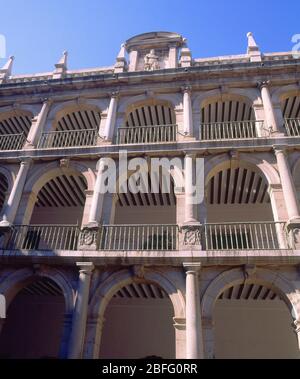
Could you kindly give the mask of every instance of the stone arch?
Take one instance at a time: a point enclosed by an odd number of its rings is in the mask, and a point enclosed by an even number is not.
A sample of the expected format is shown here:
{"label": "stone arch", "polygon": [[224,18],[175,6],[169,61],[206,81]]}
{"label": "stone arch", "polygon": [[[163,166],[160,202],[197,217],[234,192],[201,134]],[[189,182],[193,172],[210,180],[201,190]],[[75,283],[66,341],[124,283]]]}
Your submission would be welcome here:
{"label": "stone arch", "polygon": [[32,111],[22,107],[10,107],[7,109],[2,111],[2,113],[0,108],[0,135],[4,134],[8,135],[15,134],[19,134],[23,133],[26,137],[30,130],[32,124],[32,120],[34,116]]}
{"label": "stone arch", "polygon": [[281,87],[275,89],[272,93],[272,102],[275,104],[279,104],[286,99],[291,96],[300,96],[300,90],[298,85],[294,84],[294,85],[281,86]]}
{"label": "stone arch", "polygon": [[88,167],[81,163],[75,162],[70,162],[68,168],[62,168],[59,162],[55,161],[48,164],[49,165],[39,167],[36,171],[32,173],[24,188],[24,192],[29,192],[33,191],[36,192],[36,190],[41,188],[50,178],[54,177],[58,174],[69,173],[81,174],[85,177],[87,184],[87,190],[92,191],[94,187],[96,179],[95,174],[92,169],[88,168]]}
{"label": "stone arch", "polygon": [[8,191],[10,192],[12,189],[15,178],[15,173],[7,168],[3,166],[0,166],[0,174],[2,174],[6,179],[8,183]]}
{"label": "stone arch", "polygon": [[[91,111],[99,114],[101,119],[102,109],[99,105],[99,101],[96,100],[80,99],[78,100],[73,100],[65,102],[59,103],[54,103],[52,106],[50,111],[48,115],[48,120],[50,124],[47,128],[51,127],[51,129],[56,130],[58,122],[65,116],[74,112],[87,111]],[[100,119],[99,121],[99,125],[97,125],[98,129],[100,128]]]}
{"label": "stone arch", "polygon": [[[180,289],[163,273],[157,270],[145,269],[142,279],[137,277],[129,270],[124,269],[113,273],[98,287],[91,299],[89,307],[89,317],[92,319],[96,319],[103,320],[105,311],[114,294],[125,286],[133,282],[143,282],[145,281],[153,283],[161,287],[168,295],[172,303],[175,318],[185,318],[185,299]],[[100,344],[96,341],[95,341],[92,352],[88,352],[94,357],[99,356]],[[100,338],[100,333],[101,325],[98,325],[96,332],[96,340]]]}
{"label": "stone arch", "polygon": [[213,90],[202,92],[194,96],[192,104],[193,110],[197,112],[204,106],[212,102],[222,99],[226,100],[230,99],[238,101],[246,102],[249,106],[253,106],[254,104],[261,103],[259,92],[257,89],[246,89],[248,90],[243,89],[233,88],[227,89],[222,92],[220,88],[218,88]]}
{"label": "stone arch", "polygon": [[17,269],[19,270],[14,271],[5,278],[0,284],[0,293],[4,295],[8,306],[20,290],[30,283],[39,278],[47,277],[49,279],[53,280],[59,287],[62,291],[64,296],[65,302],[65,313],[68,314],[72,313],[73,309],[74,299],[74,290],[70,282],[66,277],[60,270],[52,268],[45,268],[35,271],[29,268]]}
{"label": "stone arch", "polygon": [[24,211],[22,219],[22,223],[27,224],[32,216],[36,201],[38,193],[48,182],[57,177],[62,175],[73,176],[83,175],[86,183],[86,190],[93,191],[95,182],[95,175],[93,171],[89,168],[82,164],[77,162],[70,162],[68,167],[61,167],[58,161],[56,161],[49,164],[45,167],[43,166],[37,167],[33,167],[32,173],[24,188],[24,193],[32,195],[27,201],[25,197],[23,205],[25,211]]}
{"label": "stone arch", "polygon": [[246,167],[252,168],[256,168],[265,178],[270,185],[276,184],[280,184],[280,178],[278,173],[274,167],[270,163],[264,159],[254,156],[250,154],[246,154],[242,153],[237,159],[231,159],[230,155],[226,154],[222,154],[217,156],[212,157],[205,162],[205,183],[207,183],[211,177],[223,167],[226,167],[231,164],[242,164]]}
{"label": "stone arch", "polygon": [[247,281],[253,283],[264,285],[272,289],[280,295],[288,307],[294,320],[298,320],[299,316],[300,306],[299,302],[295,298],[295,294],[296,290],[290,281],[286,280],[280,273],[266,269],[258,268],[254,274],[247,278],[242,268],[235,268],[237,269],[228,270],[217,276],[210,284],[203,295],[201,303],[202,307],[202,318],[212,319],[214,305],[219,296],[227,289],[235,285],[241,284]]}
{"label": "stone arch", "polygon": [[246,275],[244,269],[241,267],[225,271],[217,276],[209,285],[202,296],[201,301],[201,310],[203,322],[207,358],[214,358],[213,313],[216,301],[222,293],[231,287],[242,284],[247,283],[264,285],[279,295],[283,299],[289,310],[295,326],[296,327],[299,322],[300,303],[294,287],[291,282],[286,279],[278,272],[267,269],[257,268],[253,274]]}
{"label": "stone arch", "polygon": [[182,96],[179,94],[144,94],[146,93],[127,98],[120,101],[118,109],[118,113],[125,113],[129,111],[127,110],[132,108],[138,105],[145,105],[157,102],[167,104],[172,107],[175,112],[175,108],[181,106],[182,102]]}

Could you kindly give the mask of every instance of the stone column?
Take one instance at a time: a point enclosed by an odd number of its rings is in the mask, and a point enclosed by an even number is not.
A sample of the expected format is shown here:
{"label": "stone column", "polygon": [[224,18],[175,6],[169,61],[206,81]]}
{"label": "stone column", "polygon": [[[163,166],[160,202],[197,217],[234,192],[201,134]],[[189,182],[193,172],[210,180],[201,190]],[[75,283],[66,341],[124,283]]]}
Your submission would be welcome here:
{"label": "stone column", "polygon": [[116,121],[117,110],[118,102],[118,93],[116,92],[111,94],[111,98],[108,111],[105,127],[104,136],[105,140],[111,142],[113,139]]}
{"label": "stone column", "polygon": [[184,89],[183,87],[183,113],[184,127],[184,131],[185,135],[192,137],[193,137],[193,118],[192,111],[191,94],[191,90],[189,87],[185,87]]}
{"label": "stone column", "polygon": [[31,159],[26,159],[21,162],[19,170],[12,189],[8,199],[7,203],[4,208],[2,221],[0,222],[0,226],[7,227],[14,223],[15,218],[20,202],[22,195],[23,190],[26,180],[30,165]]}
{"label": "stone column", "polygon": [[98,162],[98,172],[93,195],[91,205],[88,222],[88,226],[92,227],[96,227],[99,226],[102,211],[103,205],[104,194],[101,191],[103,184],[103,171],[105,167],[105,160],[101,158]]}
{"label": "stone column", "polygon": [[263,104],[265,116],[265,129],[269,129],[273,132],[278,133],[279,131],[274,111],[271,97],[269,89],[269,81],[264,81],[258,84],[261,92],[261,96]]}
{"label": "stone column", "polygon": [[72,329],[70,338],[68,358],[71,359],[78,359],[82,358],[83,349],[86,327],[87,316],[88,310],[89,292],[92,272],[95,266],[90,262],[82,262],[76,264],[80,268],[79,275],[79,281],[78,285],[76,301],[73,313],[72,325]]}
{"label": "stone column", "polygon": [[195,173],[195,158],[196,158],[195,154],[186,154],[184,163],[185,165],[185,223],[190,224],[197,223],[197,216],[196,207],[194,203],[193,205],[193,185]]}
{"label": "stone column", "polygon": [[42,106],[41,110],[37,117],[33,119],[32,125],[29,132],[27,139],[28,142],[26,143],[25,147],[28,148],[36,147],[38,144],[39,139],[43,131],[45,123],[46,123],[47,116],[51,106],[52,102],[51,100],[47,99],[45,99]]}
{"label": "stone column", "polygon": [[204,359],[202,330],[201,315],[200,301],[199,288],[199,279],[198,275],[201,268],[201,263],[184,263],[183,265],[186,271],[186,359]]}
{"label": "stone column", "polygon": [[294,183],[288,161],[286,157],[286,153],[284,147],[276,146],[275,145],[274,150],[277,161],[278,169],[280,176],[282,187],[284,197],[288,215],[290,221],[294,219],[300,220],[300,216],[298,204],[297,199],[297,195]]}

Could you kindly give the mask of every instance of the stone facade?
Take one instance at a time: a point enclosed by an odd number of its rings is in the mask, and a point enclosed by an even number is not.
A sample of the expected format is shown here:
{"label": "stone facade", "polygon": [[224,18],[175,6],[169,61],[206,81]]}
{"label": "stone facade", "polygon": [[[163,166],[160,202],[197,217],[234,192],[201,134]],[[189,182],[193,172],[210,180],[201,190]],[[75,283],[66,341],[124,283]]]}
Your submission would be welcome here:
{"label": "stone facade", "polygon": [[[127,347],[134,358],[139,354],[181,358],[217,358],[223,356],[221,332],[227,326],[215,323],[217,305],[238,301],[246,307],[257,299],[261,307],[273,300],[289,309],[287,316],[282,316],[270,306],[275,319],[291,318],[284,326],[299,351],[300,231],[300,113],[299,60],[290,53],[263,54],[249,32],[247,53],[243,55],[194,59],[185,38],[176,33],[154,32],[133,37],[122,45],[114,66],[90,70],[69,71],[66,51],[51,73],[22,76],[12,74],[12,57],[0,72],[0,199],[1,211],[0,234],[0,294],[4,294],[8,307],[8,318],[0,322],[0,355],[30,357],[12,344],[5,348],[13,323],[16,298],[22,296],[19,307],[26,303],[26,296],[60,296],[65,308],[52,317],[62,329],[56,340],[49,343],[54,349],[42,353],[63,358],[83,358],[114,357],[127,349],[114,345],[113,335],[104,327],[121,328],[119,337],[123,344],[127,335],[121,336],[122,329],[132,335],[137,347]],[[204,159],[204,200],[199,204],[191,204],[189,189],[182,189],[175,169],[168,169],[173,173],[170,193],[100,193],[104,181],[105,158],[114,159],[118,173],[123,174],[118,152],[126,150],[127,158],[178,158],[184,169],[184,180],[195,177],[194,157]],[[133,317],[142,308],[148,325],[140,324],[143,337],[134,339],[134,332],[141,321]],[[166,335],[161,347],[152,345],[151,335],[156,330]],[[165,327],[156,326],[165,319]],[[283,355],[275,349],[274,357]]]}

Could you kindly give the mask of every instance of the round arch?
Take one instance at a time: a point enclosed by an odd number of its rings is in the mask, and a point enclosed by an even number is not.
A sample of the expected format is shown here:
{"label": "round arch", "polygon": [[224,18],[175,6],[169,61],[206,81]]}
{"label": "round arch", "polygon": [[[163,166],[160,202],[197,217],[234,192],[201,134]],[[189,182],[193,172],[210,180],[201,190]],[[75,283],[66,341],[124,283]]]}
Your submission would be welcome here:
{"label": "round arch", "polygon": [[280,180],[279,175],[275,168],[268,162],[264,159],[254,156],[250,154],[245,154],[241,153],[238,159],[231,159],[228,154],[223,154],[213,157],[209,159],[205,162],[205,183],[208,183],[209,179],[213,176],[223,168],[224,169],[233,164],[238,165],[242,165],[246,168],[255,169],[262,174],[267,181],[269,185],[280,184]]}
{"label": "round arch", "polygon": [[[134,282],[149,282],[157,285],[163,289],[168,295],[172,304],[174,312],[174,317],[179,318],[185,318],[185,299],[180,289],[164,274],[156,270],[151,270],[145,269],[143,277],[138,277],[129,270],[124,269],[113,273],[97,288],[90,302],[89,309],[89,318],[94,319],[103,320],[104,318],[105,311],[114,294],[119,290],[128,285]],[[90,351],[91,356],[96,357],[99,355],[100,347],[100,343],[94,340],[93,351]],[[101,334],[100,330],[102,325],[98,325],[95,334],[100,339]]]}
{"label": "round arch", "polygon": [[231,287],[247,283],[263,285],[272,290],[280,296],[288,308],[295,325],[299,324],[299,314],[300,308],[299,301],[296,294],[296,290],[290,281],[287,280],[278,272],[260,268],[255,268],[253,273],[247,274],[244,269],[241,267],[225,271],[217,276],[209,285],[205,291],[201,299],[201,311],[203,320],[207,323],[205,325],[209,325],[208,329],[204,326],[204,334],[206,337],[207,341],[205,341],[206,347],[206,352],[210,358],[214,356],[213,315],[215,304],[221,294]]}
{"label": "round arch", "polygon": [[29,268],[23,268],[15,271],[8,275],[0,284],[0,293],[4,295],[8,306],[20,290],[25,287],[30,283],[39,278],[45,277],[52,280],[59,286],[63,293],[65,301],[65,313],[68,314],[72,313],[73,309],[74,299],[74,290],[70,282],[63,273],[59,270],[51,268],[44,268],[40,270],[36,271]]}
{"label": "round arch", "polygon": [[124,99],[119,102],[118,112],[121,113],[127,114],[128,110],[132,110],[135,107],[143,105],[149,105],[158,104],[167,105],[171,107],[175,111],[175,107],[181,106],[182,102],[182,97],[178,94],[162,94],[164,95],[157,94],[153,95],[147,94],[142,94]]}

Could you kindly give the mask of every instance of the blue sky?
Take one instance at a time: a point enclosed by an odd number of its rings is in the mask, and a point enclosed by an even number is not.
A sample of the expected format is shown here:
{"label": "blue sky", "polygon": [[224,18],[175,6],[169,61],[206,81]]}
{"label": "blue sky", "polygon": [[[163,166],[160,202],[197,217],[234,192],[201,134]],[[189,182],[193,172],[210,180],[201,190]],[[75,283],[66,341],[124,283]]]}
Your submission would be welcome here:
{"label": "blue sky", "polygon": [[[194,57],[207,57],[211,56],[244,53],[246,49],[246,32],[252,31],[263,52],[281,51],[291,51],[293,44],[290,40],[294,34],[300,34],[300,0],[287,0],[283,2],[278,0],[218,0],[212,1],[188,0],[61,0],[0,0],[0,35],[5,35],[7,56],[14,55],[15,59],[13,74],[51,71],[65,49],[69,51],[69,69],[104,66],[113,64],[121,43],[134,35],[155,30],[175,31],[187,38]],[[6,61],[0,58],[0,66]]]}

